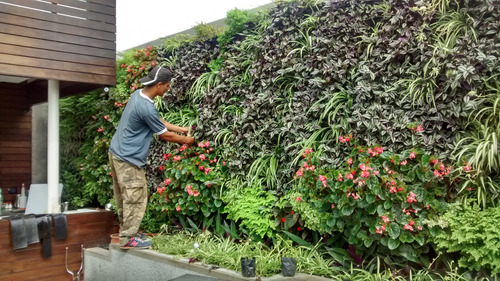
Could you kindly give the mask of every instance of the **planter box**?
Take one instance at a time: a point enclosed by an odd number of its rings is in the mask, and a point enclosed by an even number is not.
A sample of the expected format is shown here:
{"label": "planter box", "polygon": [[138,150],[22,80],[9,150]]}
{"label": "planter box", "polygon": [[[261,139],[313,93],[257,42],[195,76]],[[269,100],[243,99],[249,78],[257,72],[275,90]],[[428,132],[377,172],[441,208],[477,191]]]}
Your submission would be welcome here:
{"label": "planter box", "polygon": [[173,256],[159,253],[152,250],[143,250],[139,249],[125,250],[120,249],[118,244],[110,244],[109,249],[97,248],[91,248],[85,249],[84,266],[85,281],[112,280],[126,281],[149,280],[187,280],[191,281],[206,280],[263,280],[261,281],[296,280],[324,281],[332,279],[299,273],[292,277],[283,277],[281,274],[270,277],[258,277],[246,278],[241,275],[241,272],[215,267],[197,262],[195,263],[189,263],[189,259],[185,258],[177,258]]}

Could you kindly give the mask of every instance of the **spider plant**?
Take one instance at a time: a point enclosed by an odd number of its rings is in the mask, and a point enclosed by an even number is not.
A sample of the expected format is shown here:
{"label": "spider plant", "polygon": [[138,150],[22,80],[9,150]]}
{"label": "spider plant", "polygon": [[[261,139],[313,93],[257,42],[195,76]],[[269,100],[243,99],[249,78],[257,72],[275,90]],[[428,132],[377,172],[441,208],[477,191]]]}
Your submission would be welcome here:
{"label": "spider plant", "polygon": [[308,112],[308,113],[315,112],[320,112],[319,122],[325,121],[330,126],[336,124],[334,123],[337,119],[337,115],[342,111],[349,111],[352,105],[353,101],[349,95],[346,89],[342,88],[341,87],[340,91],[328,94],[323,96],[316,102],[312,105]]}
{"label": "spider plant", "polygon": [[372,29],[372,33],[368,36],[363,35],[356,37],[361,40],[355,44],[358,45],[358,48],[361,48],[362,45],[366,44],[365,59],[369,59],[371,57],[374,47],[379,39],[379,32],[381,25],[379,21]]}
{"label": "spider plant", "polygon": [[[185,105],[178,110],[168,111],[163,112],[165,113],[159,113],[160,117],[167,121],[167,122],[181,126],[189,126],[194,125],[198,123],[198,114],[196,109],[190,105]],[[164,101],[160,99],[161,103]],[[155,103],[157,100],[155,98]]]}
{"label": "spider plant", "polygon": [[468,164],[472,166],[475,170],[462,176],[464,182],[460,191],[463,192],[472,188],[476,189],[477,199],[478,203],[485,207],[490,203],[496,206],[500,189],[500,180],[498,180],[500,165],[499,144],[500,130],[487,126],[476,121],[472,126],[474,128],[469,135],[461,139],[457,144],[454,153],[456,160],[464,159]]}
{"label": "spider plant", "polygon": [[454,11],[452,12],[447,12],[442,15],[437,22],[433,23],[430,27],[435,31],[432,33],[436,34],[436,37],[441,39],[441,41],[446,48],[447,49],[453,49],[454,46],[458,37],[462,35],[472,37],[477,43],[477,35],[475,29],[474,29],[477,25],[476,21],[466,13],[462,11]]}
{"label": "spider plant", "polygon": [[436,82],[434,77],[430,76],[424,77],[416,75],[411,79],[402,79],[395,84],[399,85],[403,84],[404,88],[402,92],[404,94],[403,99],[409,98],[412,102],[413,107],[420,106],[427,104],[432,104],[435,108],[435,101],[434,94],[436,90],[437,86]]}
{"label": "spider plant", "polygon": [[197,79],[193,84],[188,91],[188,94],[193,101],[195,103],[199,102],[205,94],[215,87],[220,83],[220,79],[219,74],[220,68],[222,68],[224,64],[224,59],[221,55],[216,59],[211,61],[208,65],[209,71],[202,74]]}
{"label": "spider plant", "polygon": [[305,33],[300,30],[298,30],[302,37],[300,39],[291,41],[291,43],[298,47],[295,48],[287,54],[287,56],[291,56],[295,53],[300,53],[300,57],[302,58],[304,53],[309,53],[312,49],[314,38],[314,37],[309,34],[310,29],[307,29]]}

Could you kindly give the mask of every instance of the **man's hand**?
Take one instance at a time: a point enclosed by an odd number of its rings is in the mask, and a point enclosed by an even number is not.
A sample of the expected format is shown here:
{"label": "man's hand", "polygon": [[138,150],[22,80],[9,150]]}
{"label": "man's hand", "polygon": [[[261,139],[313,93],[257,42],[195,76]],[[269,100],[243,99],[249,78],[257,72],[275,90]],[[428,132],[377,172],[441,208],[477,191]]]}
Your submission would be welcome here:
{"label": "man's hand", "polygon": [[194,137],[187,137],[187,141],[186,144],[190,146],[191,146],[195,141]]}
{"label": "man's hand", "polygon": [[190,127],[180,127],[180,132],[178,132],[184,135],[188,135],[189,131],[190,131],[189,128]]}

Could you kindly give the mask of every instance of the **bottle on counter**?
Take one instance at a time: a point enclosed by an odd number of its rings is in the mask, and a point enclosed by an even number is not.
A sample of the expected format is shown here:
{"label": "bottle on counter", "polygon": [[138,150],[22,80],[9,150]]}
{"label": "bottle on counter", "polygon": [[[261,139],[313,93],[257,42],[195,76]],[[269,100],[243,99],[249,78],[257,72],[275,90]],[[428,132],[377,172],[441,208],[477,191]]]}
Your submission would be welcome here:
{"label": "bottle on counter", "polygon": [[23,210],[26,209],[26,196],[25,189],[25,185],[24,183],[22,184],[21,193],[19,199],[19,204],[18,204],[19,209]]}

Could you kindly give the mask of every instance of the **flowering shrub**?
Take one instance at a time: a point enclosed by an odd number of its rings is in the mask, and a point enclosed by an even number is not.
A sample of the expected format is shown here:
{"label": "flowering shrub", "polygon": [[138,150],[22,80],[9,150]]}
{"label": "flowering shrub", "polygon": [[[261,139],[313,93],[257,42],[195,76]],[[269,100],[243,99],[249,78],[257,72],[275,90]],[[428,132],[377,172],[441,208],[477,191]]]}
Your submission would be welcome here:
{"label": "flowering shrub", "polygon": [[346,159],[344,168],[337,170],[318,170],[311,159],[312,148],[303,154],[304,160],[295,175],[296,186],[295,191],[287,196],[294,209],[301,214],[307,228],[324,233],[341,232],[348,243],[359,246],[369,247],[376,243],[379,249],[391,250],[409,260],[417,262],[423,247],[430,238],[430,232],[426,225],[426,220],[444,212],[447,206],[446,201],[447,192],[451,185],[450,178],[451,166],[446,166],[436,158],[416,149],[397,154],[385,151],[380,145],[371,147],[355,147],[350,157]]}
{"label": "flowering shrub", "polygon": [[156,57],[157,59],[158,48],[155,46],[149,46],[143,49],[139,49],[134,52],[128,52],[124,55],[124,59],[122,59],[117,67],[117,79],[118,85],[120,92],[127,93],[132,93],[139,88],[143,87],[138,80],[143,77],[157,64]]}
{"label": "flowering shrub", "polygon": [[196,216],[202,214],[206,217],[218,211],[222,211],[224,207],[221,198],[224,194],[224,190],[221,187],[225,177],[226,165],[225,161],[218,159],[218,152],[208,141],[198,142],[198,145],[189,147],[184,145],[163,156],[164,162],[157,168],[164,173],[164,181],[156,188],[156,192],[151,195],[150,206],[157,211],[164,211],[175,216],[179,215]]}

